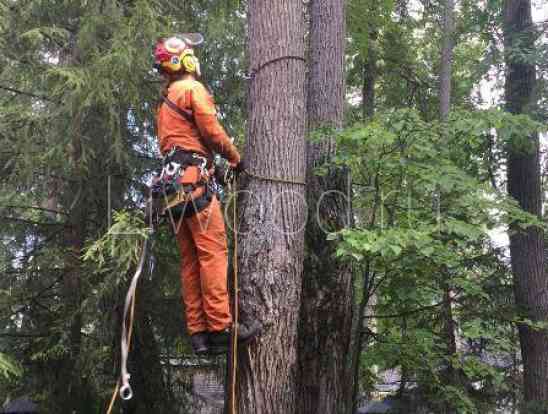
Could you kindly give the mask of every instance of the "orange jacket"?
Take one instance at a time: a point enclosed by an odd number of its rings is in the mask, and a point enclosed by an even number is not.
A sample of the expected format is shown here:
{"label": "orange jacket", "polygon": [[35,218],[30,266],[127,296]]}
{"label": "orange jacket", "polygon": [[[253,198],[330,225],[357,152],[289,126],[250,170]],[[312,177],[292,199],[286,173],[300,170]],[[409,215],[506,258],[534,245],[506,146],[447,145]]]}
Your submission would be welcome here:
{"label": "orange jacket", "polygon": [[187,151],[196,152],[211,157],[213,152],[218,153],[234,165],[240,161],[240,155],[221,125],[217,119],[215,105],[211,96],[200,82],[192,79],[186,79],[174,82],[169,86],[168,98],[178,106],[193,112],[195,124],[190,122],[174,111],[165,104],[160,105],[157,115],[157,127],[158,137],[162,154],[169,152],[173,146],[177,146]]}

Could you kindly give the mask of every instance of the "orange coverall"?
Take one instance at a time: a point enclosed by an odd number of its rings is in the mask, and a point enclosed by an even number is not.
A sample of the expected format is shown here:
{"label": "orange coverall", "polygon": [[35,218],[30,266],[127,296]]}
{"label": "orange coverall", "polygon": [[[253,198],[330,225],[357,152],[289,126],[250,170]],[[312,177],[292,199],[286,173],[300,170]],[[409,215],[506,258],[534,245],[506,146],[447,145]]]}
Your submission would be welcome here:
{"label": "orange coverall", "polygon": [[[222,212],[219,201],[214,196],[209,206],[200,212],[188,218],[183,218],[176,236],[181,254],[181,273],[182,295],[186,313],[187,328],[190,335],[206,331],[213,332],[222,331],[230,326],[232,320],[230,312],[227,285],[227,275],[228,257],[226,235]],[[175,146],[187,151],[199,153],[211,159],[213,151],[223,156],[234,166],[240,162],[240,155],[217,119],[215,106],[212,98],[203,85],[194,79],[186,79],[174,82],[169,86],[168,98],[183,109],[192,110],[194,116],[195,124],[188,121],[164,104],[160,106],[157,116],[157,132],[161,151],[164,155]]]}

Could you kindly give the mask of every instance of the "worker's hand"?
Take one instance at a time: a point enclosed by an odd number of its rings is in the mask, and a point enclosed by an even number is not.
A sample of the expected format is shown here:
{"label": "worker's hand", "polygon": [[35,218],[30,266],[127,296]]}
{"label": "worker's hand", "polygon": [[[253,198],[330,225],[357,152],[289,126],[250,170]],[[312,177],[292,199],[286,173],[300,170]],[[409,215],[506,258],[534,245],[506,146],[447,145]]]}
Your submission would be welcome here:
{"label": "worker's hand", "polygon": [[220,164],[215,166],[215,173],[214,171],[216,181],[221,185],[223,185],[223,186],[227,184],[226,180],[227,178],[227,172],[230,166],[222,165],[224,164],[218,163]]}
{"label": "worker's hand", "polygon": [[237,165],[233,166],[232,167],[234,171],[237,175],[247,170],[247,163],[245,163],[244,159],[241,159],[239,163]]}

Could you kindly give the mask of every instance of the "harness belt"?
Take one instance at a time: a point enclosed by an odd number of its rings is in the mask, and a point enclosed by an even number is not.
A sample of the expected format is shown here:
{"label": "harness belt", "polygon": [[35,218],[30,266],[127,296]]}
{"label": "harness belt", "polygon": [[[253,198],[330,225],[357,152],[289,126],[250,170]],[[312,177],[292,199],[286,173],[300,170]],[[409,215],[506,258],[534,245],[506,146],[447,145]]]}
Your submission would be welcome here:
{"label": "harness belt", "polygon": [[159,178],[153,184],[151,189],[152,199],[159,199],[161,206],[159,210],[160,215],[168,215],[175,219],[190,217],[206,208],[210,203],[215,193],[214,173],[212,160],[200,154],[187,151],[174,147],[164,158],[162,171]]}

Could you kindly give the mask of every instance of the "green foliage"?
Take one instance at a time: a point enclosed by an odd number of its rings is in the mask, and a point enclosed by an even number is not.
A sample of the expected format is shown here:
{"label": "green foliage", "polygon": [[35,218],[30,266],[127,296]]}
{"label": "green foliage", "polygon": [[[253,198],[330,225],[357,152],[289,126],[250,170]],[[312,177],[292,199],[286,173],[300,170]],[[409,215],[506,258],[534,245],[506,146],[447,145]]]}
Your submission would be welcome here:
{"label": "green foliage", "polygon": [[[337,163],[351,166],[355,188],[356,226],[329,235],[328,239],[338,241],[337,254],[370,267],[372,276],[369,295],[375,295],[377,301],[371,315],[376,317],[375,330],[368,334],[373,340],[362,362],[364,369],[399,369],[418,386],[423,403],[440,413],[448,403],[460,413],[473,413],[482,408],[495,406],[498,398],[506,392],[507,379],[505,368],[492,360],[509,360],[518,349],[507,338],[517,313],[509,305],[509,290],[504,288],[505,296],[499,297],[493,286],[508,286],[510,275],[490,240],[492,229],[506,228],[509,223],[519,222],[522,227],[544,225],[538,218],[524,213],[514,202],[492,185],[493,153],[523,140],[526,135],[540,131],[542,126],[530,120],[496,111],[477,112],[455,111],[444,128],[436,121],[426,123],[415,110],[381,112],[369,122],[351,127],[339,134]],[[445,313],[450,305],[458,337],[457,353],[449,354]],[[486,139],[493,130],[506,131],[494,150]],[[459,376],[458,382],[446,380],[448,366]],[[478,394],[470,391],[471,383],[479,385]],[[452,298],[447,306],[447,294]]]}
{"label": "green foliage", "polygon": [[[71,1],[32,0],[13,3],[0,0],[0,150],[1,178],[0,214],[3,222],[0,238],[0,291],[9,293],[1,296],[0,318],[3,334],[0,352],[11,355],[24,367],[26,376],[1,386],[0,395],[34,397],[47,412],[102,412],[118,374],[119,308],[123,302],[128,278],[133,273],[141,241],[148,235],[142,219],[143,191],[153,169],[159,165],[155,133],[155,110],[162,80],[152,71],[152,49],[158,37],[180,31],[203,31],[207,43],[197,51],[206,79],[210,81],[224,120],[236,134],[243,130],[244,91],[244,15],[239,2],[202,1],[181,3],[165,1]],[[135,332],[151,340],[140,343],[130,363],[144,368],[134,374],[136,384],[144,384],[143,371],[147,373],[146,388],[137,389],[134,405],[141,410],[164,412],[189,411],[184,393],[173,394],[175,374],[161,368],[164,356],[183,357],[189,348],[177,345],[186,341],[180,301],[179,258],[173,235],[163,229],[156,235],[153,256],[161,254],[154,273],[142,278],[140,288],[148,292],[139,299]],[[108,228],[110,211],[116,211],[113,227]]]}
{"label": "green foliage", "polygon": [[[31,395],[50,412],[102,412],[117,376],[120,308],[144,238],[149,236],[142,218],[143,188],[158,162],[154,134],[154,113],[161,80],[151,71],[151,49],[157,38],[177,31],[202,31],[207,43],[197,51],[208,86],[213,90],[222,120],[233,136],[244,136],[246,99],[245,2],[205,0],[189,2],[155,1],[84,1],[21,0],[0,2],[0,152],[1,178],[0,213],[3,225],[0,231],[0,319],[4,336],[0,345],[0,375],[9,379],[1,383],[0,395]],[[528,39],[517,39],[505,52],[517,61],[538,63],[539,108],[534,118],[509,114],[496,108],[478,110],[478,83],[487,76],[500,90],[503,56],[501,36],[502,0],[462,1],[457,12],[452,86],[453,110],[446,126],[438,124],[438,79],[441,30],[441,1],[351,0],[347,4],[347,90],[349,127],[338,134],[336,165],[352,169],[355,226],[329,235],[328,243],[337,243],[337,255],[354,263],[369,279],[356,281],[358,292],[377,301],[367,311],[366,346],[361,358],[362,384],[370,391],[384,369],[397,369],[408,383],[417,386],[412,393],[432,412],[444,412],[449,405],[460,413],[492,412],[496,406],[516,405],[520,398],[520,365],[516,322],[544,330],[545,322],[526,319],[512,304],[512,280],[505,251],[493,243],[493,233],[531,226],[544,226],[543,220],[526,213],[504,194],[506,151],[528,153],[532,135],[545,132],[548,109],[548,49],[539,36],[535,52]],[[147,384],[137,391],[135,406],[143,412],[189,412],[186,403],[165,358],[187,358],[189,351],[180,302],[179,253],[170,230],[161,229],[156,235],[152,256],[157,258],[155,271],[141,278],[136,327],[140,342],[130,360],[137,383]],[[374,81],[376,117],[363,117],[363,89]],[[450,350],[447,326],[451,318],[458,341],[456,353]],[[336,132],[325,127],[311,137],[319,140]],[[114,224],[109,228],[109,212],[114,211]],[[325,165],[317,168],[318,175],[329,171]],[[66,406],[76,400],[80,406]]]}
{"label": "green foliage", "polygon": [[3,376],[5,378],[16,377],[20,377],[22,374],[22,370],[20,366],[16,363],[12,361],[10,357],[4,354],[0,353],[0,376]]}
{"label": "green foliage", "polygon": [[141,252],[141,241],[149,236],[149,229],[145,227],[142,217],[134,212],[124,211],[120,211],[113,214],[114,223],[105,235],[91,243],[87,248],[83,257],[84,261],[93,261],[97,272],[115,271],[119,272],[126,273],[138,263]]}

